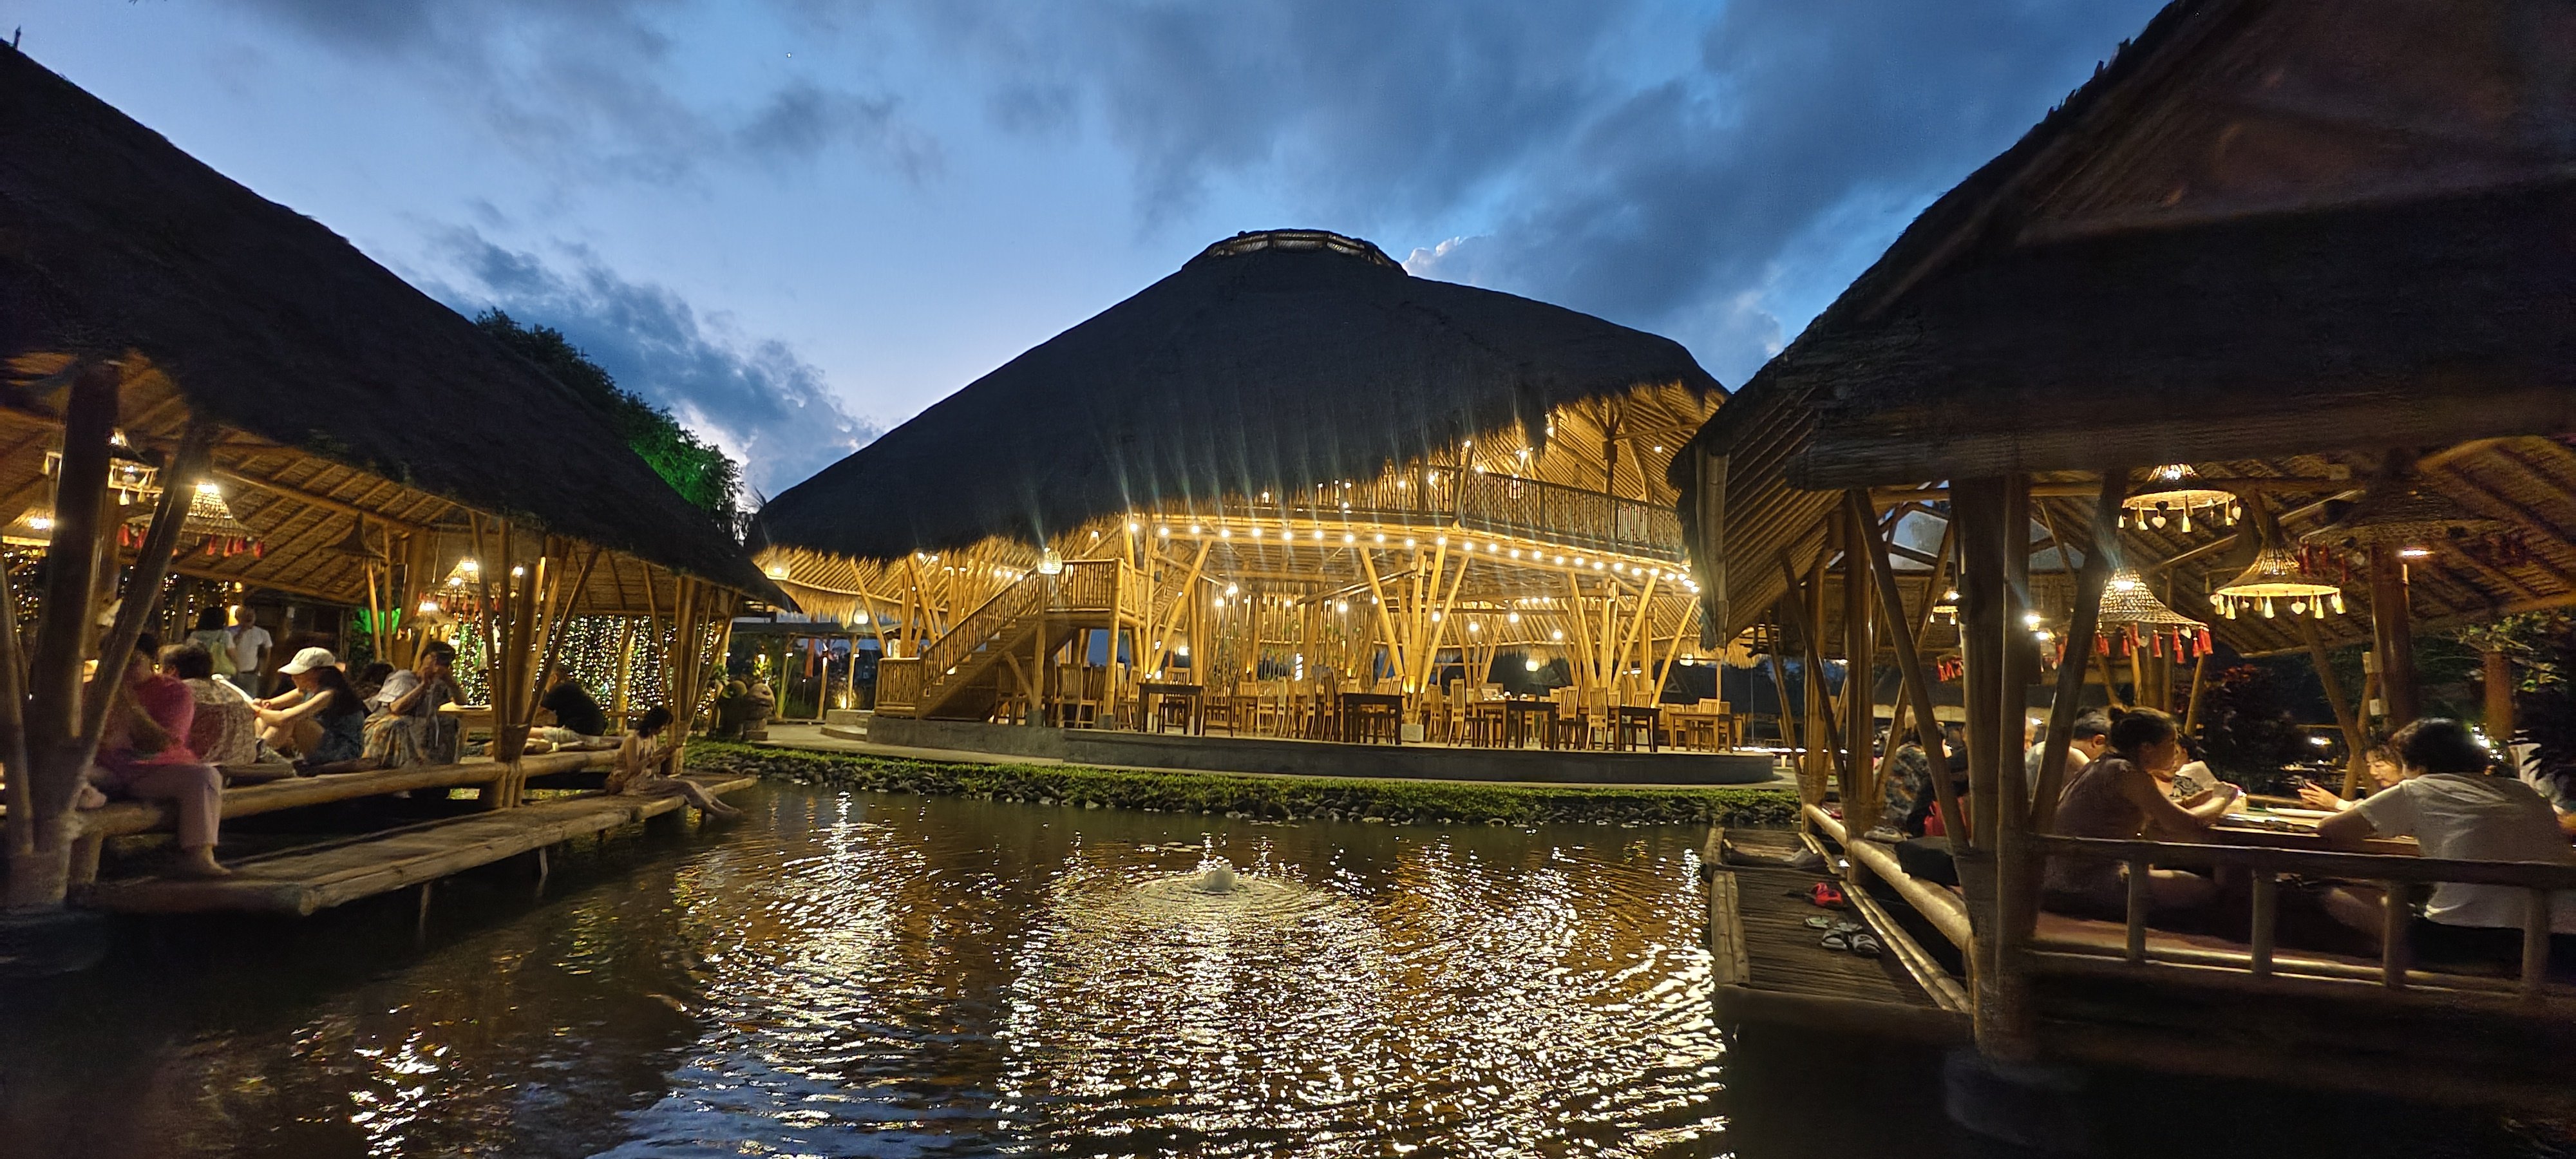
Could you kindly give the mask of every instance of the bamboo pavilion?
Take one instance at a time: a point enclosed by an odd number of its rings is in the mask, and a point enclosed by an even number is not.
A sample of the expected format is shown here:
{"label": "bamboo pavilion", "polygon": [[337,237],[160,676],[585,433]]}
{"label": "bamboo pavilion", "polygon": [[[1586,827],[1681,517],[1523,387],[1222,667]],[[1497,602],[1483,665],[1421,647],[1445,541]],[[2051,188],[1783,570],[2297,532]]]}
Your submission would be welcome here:
{"label": "bamboo pavilion", "polygon": [[[88,882],[103,838],[168,825],[167,807],[144,801],[79,812],[72,805],[106,712],[103,700],[81,696],[84,661],[124,654],[147,628],[182,635],[176,576],[211,585],[216,600],[263,588],[356,608],[376,657],[407,663],[426,637],[472,633],[495,761],[228,789],[226,816],[381,793],[474,785],[489,809],[517,808],[526,778],[596,761],[519,758],[538,694],[574,660],[566,642],[577,616],[623,620],[619,691],[650,667],[649,701],[676,697],[684,717],[720,652],[723,627],[746,599],[785,601],[721,527],[680,499],[575,395],[315,222],[250,192],[13,49],[0,51],[0,437],[0,501],[15,583],[0,584],[0,619],[31,625],[31,639],[0,631],[0,765],[6,768],[11,903],[55,904]],[[560,839],[566,823],[548,804],[507,834],[480,831],[404,860],[357,842],[332,856],[391,859],[318,894],[303,881],[247,873],[194,890],[128,891],[136,908],[314,907],[441,872]],[[115,623],[103,647],[91,626],[109,608]]]}
{"label": "bamboo pavilion", "polygon": [[[1896,1006],[1939,1007],[1991,1057],[2088,1059],[2478,1100],[2563,1101],[2576,1002],[2546,937],[2549,893],[2576,888],[2576,867],[2326,851],[2291,818],[2219,826],[2203,844],[2098,841],[2052,834],[2068,729],[2088,681],[2108,689],[2117,663],[2140,699],[2189,715],[2203,631],[2249,654],[2370,643],[2371,689],[2327,687],[2354,749],[2415,717],[2411,632],[2576,601],[2576,360],[2576,179],[2576,89],[2565,66],[2576,10],[2545,2],[2179,0],[2028,136],[1940,199],[1701,432],[1674,466],[1713,645],[1761,625],[1783,624],[1803,655],[1865,657],[1901,673],[1894,731],[1942,752],[1929,697],[1947,675],[1964,691],[1970,836],[1949,838],[1961,889],[1921,881],[1830,800],[1872,802],[1883,777],[1866,696],[1813,702],[1806,814],[1814,837],[1849,854],[1851,882],[1914,907],[1937,929],[1966,967],[1899,998],[1835,1007],[1856,1023],[1923,1021]],[[2039,912],[2041,859],[2080,853],[2124,862],[2132,883],[2156,865],[2249,882],[2204,934],[2153,928],[2135,887],[2125,926]],[[2415,966],[2405,948],[2409,893],[2441,880],[2507,884],[2531,897],[2521,968],[2476,976]],[[2289,949],[2279,926],[2293,878],[2387,883],[2389,936],[2376,957]],[[1762,891],[1744,887],[1715,915],[1726,1003],[1758,1015],[1793,964],[1743,956]],[[2042,764],[2026,776],[2021,729],[2033,705],[2048,718]]]}
{"label": "bamboo pavilion", "polygon": [[[1176,726],[1334,739],[1356,730],[1460,740],[1497,660],[1562,675],[1566,728],[1604,738],[1617,708],[1657,706],[1676,668],[1703,658],[1667,466],[1725,393],[1676,343],[1541,302],[1412,276],[1368,242],[1316,230],[1270,230],[1223,239],[1156,284],[1022,355],[768,504],[758,519],[765,567],[806,608],[841,613],[882,647],[874,702],[880,716],[1153,726],[1168,699]],[[1341,713],[1345,696],[1374,697],[1367,720]]]}

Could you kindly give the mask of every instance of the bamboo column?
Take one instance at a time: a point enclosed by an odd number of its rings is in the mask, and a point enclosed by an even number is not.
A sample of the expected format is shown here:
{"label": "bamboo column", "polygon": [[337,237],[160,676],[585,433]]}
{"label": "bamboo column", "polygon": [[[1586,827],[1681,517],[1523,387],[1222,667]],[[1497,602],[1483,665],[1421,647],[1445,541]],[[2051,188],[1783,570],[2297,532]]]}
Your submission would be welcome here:
{"label": "bamboo column", "polygon": [[2392,731],[2414,721],[2420,715],[2405,563],[2391,547],[2374,545],[2369,552],[2369,573],[2374,643],[2387,724]]}
{"label": "bamboo column", "polygon": [[[2109,559],[2116,549],[2120,504],[2126,495],[2126,469],[2106,469],[2091,529],[2091,544],[2078,579],[2070,621],[2065,638],[2066,662],[2060,663],[2038,781],[2034,789],[2030,825],[2033,832],[2046,833],[2052,826],[2074,722],[2078,714],[2086,667],[2076,658],[2093,652],[2098,629],[2099,608],[2110,571]],[[2062,559],[2065,545],[2059,540]]]}
{"label": "bamboo column", "polygon": [[2498,745],[2510,744],[2516,732],[2513,673],[2510,656],[2501,650],[2489,650],[2482,653],[2484,696],[2484,727],[2488,737]]}
{"label": "bamboo column", "polygon": [[2009,1038],[2008,1024],[1999,1017],[2010,1007],[1998,970],[2001,918],[1998,895],[1997,833],[2002,742],[2004,593],[2005,489],[2000,479],[1953,480],[1952,508],[1960,536],[1958,617],[1964,653],[1963,696],[1966,712],[1971,833],[1967,848],[1954,854],[1974,934],[1968,957],[1974,999],[1973,1019],[1979,1046],[1994,1042],[2000,1048]]}
{"label": "bamboo column", "polygon": [[1876,541],[1876,521],[1866,513],[1854,513],[1847,509],[1842,514],[1842,585],[1846,671],[1843,708],[1845,716],[1844,735],[1848,745],[1849,779],[1866,814],[1867,803],[1881,798],[1874,748],[1875,723],[1873,666],[1877,651],[1867,588],[1860,581],[1865,542]]}

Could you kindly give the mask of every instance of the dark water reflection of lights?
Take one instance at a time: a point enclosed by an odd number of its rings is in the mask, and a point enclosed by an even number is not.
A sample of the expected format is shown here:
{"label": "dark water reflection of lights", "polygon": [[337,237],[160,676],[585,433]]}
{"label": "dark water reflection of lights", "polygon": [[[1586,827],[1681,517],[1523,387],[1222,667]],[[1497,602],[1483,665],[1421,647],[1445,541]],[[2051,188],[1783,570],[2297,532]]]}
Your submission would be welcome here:
{"label": "dark water reflection of lights", "polygon": [[[529,878],[500,867],[453,886],[437,905],[427,945],[414,942],[409,905],[393,903],[247,933],[213,923],[139,923],[123,931],[115,964],[91,977],[48,984],[0,1018],[0,1116],[66,1143],[51,1152],[113,1155],[784,1155],[1026,1153],[1081,1155],[1699,1155],[1728,1151],[1715,1105],[1725,1047],[1710,1022],[1691,829],[1270,826],[1208,818],[778,789],[757,794],[750,819],[685,840],[641,835],[563,857],[542,901]],[[1220,896],[1183,888],[1204,859],[1222,856],[1243,874],[1240,890]]]}

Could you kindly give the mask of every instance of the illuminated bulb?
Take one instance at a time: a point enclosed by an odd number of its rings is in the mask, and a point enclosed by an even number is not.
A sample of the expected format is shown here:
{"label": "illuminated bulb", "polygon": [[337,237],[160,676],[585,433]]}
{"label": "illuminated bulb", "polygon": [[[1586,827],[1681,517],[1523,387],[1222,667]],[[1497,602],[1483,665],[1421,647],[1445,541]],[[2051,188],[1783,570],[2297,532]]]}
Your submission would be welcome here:
{"label": "illuminated bulb", "polygon": [[1263,533],[1262,529],[1257,526],[1252,528],[1250,533],[1254,539],[1258,539],[1262,537]]}
{"label": "illuminated bulb", "polygon": [[27,521],[31,527],[37,530],[48,530],[53,524],[53,520],[46,516],[32,516]]}
{"label": "illuminated bulb", "polygon": [[1592,564],[1593,569],[1597,571],[1605,570],[1604,562],[1596,560]]}
{"label": "illuminated bulb", "polygon": [[202,481],[196,484],[196,488],[199,493],[211,496],[220,496],[221,492],[219,487],[216,483],[209,481]]}
{"label": "illuminated bulb", "polygon": [[2025,614],[2024,619],[2026,626],[2035,629],[2041,626],[2042,617],[2036,612]]}
{"label": "illuminated bulb", "polygon": [[1158,527],[1158,535],[1162,537],[1168,537],[1171,533],[1171,529],[1167,526]]}
{"label": "illuminated bulb", "polygon": [[1343,542],[1346,544],[1351,544],[1356,542],[1356,534],[1347,532],[1343,535]]}
{"label": "illuminated bulb", "polygon": [[1141,530],[1140,524],[1132,521],[1127,524],[1127,530],[1132,533]]}
{"label": "illuminated bulb", "polygon": [[1515,548],[1510,551],[1509,556],[1516,560],[1520,558],[1522,553],[1521,553],[1520,549]]}
{"label": "illuminated bulb", "polygon": [[513,566],[510,573],[513,578],[522,577],[526,574],[523,566]]}
{"label": "illuminated bulb", "polygon": [[1564,565],[1567,561],[1567,557],[1561,554],[1554,557],[1554,563],[1558,565]]}
{"label": "illuminated bulb", "polygon": [[1564,639],[1564,633],[1562,629],[1554,629],[1551,634],[1552,640],[1561,641]]}
{"label": "illuminated bulb", "polygon": [[1193,524],[1188,528],[1191,535],[1196,535],[1201,533],[1201,526],[1197,524]]}
{"label": "illuminated bulb", "polygon": [[2408,547],[2400,549],[2397,553],[2400,557],[2409,558],[2422,558],[2430,556],[2432,553],[2430,549],[2419,547]]}
{"label": "illuminated bulb", "polygon": [[1380,532],[1373,535],[1373,541],[1378,544],[1383,544],[1387,541],[1384,533]]}
{"label": "illuminated bulb", "polygon": [[1313,539],[1319,542],[1325,538],[1325,533],[1320,529],[1313,532]]}
{"label": "illuminated bulb", "polygon": [[1431,615],[1431,621],[1435,623],[1443,621],[1443,614],[1435,610]]}
{"label": "illuminated bulb", "polygon": [[1468,630],[1472,633],[1481,633],[1481,622],[1471,621]]}
{"label": "illuminated bulb", "polygon": [[1507,619],[1509,623],[1516,624],[1520,623],[1522,619],[1521,613],[1514,611],[1508,614]]}
{"label": "illuminated bulb", "polygon": [[1238,594],[1239,588],[1237,584],[1229,583],[1223,591],[1228,596],[1232,596]]}
{"label": "illuminated bulb", "polygon": [[1540,661],[1534,657],[1525,660],[1525,670],[1532,672],[1536,672],[1540,670],[1541,666]]}
{"label": "illuminated bulb", "polygon": [[1652,451],[1655,453],[1662,453],[1665,448],[1660,444],[1652,446]]}
{"label": "illuminated bulb", "polygon": [[1408,536],[1404,541],[1404,546],[1409,549],[1416,547],[1416,540]]}
{"label": "illuminated bulb", "polygon": [[1221,539],[1231,539],[1231,528],[1221,528],[1218,534]]}
{"label": "illuminated bulb", "polygon": [[1446,547],[1446,538],[1444,534],[1436,539],[1436,545]]}
{"label": "illuminated bulb", "polygon": [[435,613],[439,608],[434,599],[424,599],[418,607],[417,611],[424,615]]}

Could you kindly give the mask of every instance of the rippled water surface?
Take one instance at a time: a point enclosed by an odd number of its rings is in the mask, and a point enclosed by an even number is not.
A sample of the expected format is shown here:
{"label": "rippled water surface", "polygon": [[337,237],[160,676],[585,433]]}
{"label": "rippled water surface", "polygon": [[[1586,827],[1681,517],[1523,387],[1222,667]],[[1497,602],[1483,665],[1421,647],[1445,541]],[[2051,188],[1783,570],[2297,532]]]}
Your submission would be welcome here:
{"label": "rippled water surface", "polygon": [[[961,1154],[1028,1150],[1064,1154],[1703,1154],[1722,1121],[1710,1104],[1725,1051],[1712,1025],[1695,921],[1694,832],[1684,829],[1278,826],[1184,816],[783,789],[760,791],[746,821],[684,837],[634,836],[560,857],[539,901],[533,874],[502,866],[447,888],[419,937],[406,900],[248,935],[210,923],[154,923],[125,930],[116,961],[92,978],[55,984],[46,1009],[15,1009],[2,1107],[108,1154]],[[28,1056],[32,1041],[106,1033],[52,1074]],[[1223,895],[1190,889],[1188,875],[1221,856],[1243,876]],[[81,1006],[149,1004],[157,1018],[94,1017]],[[118,1115],[83,1115],[112,1091]]]}
{"label": "rippled water surface", "polygon": [[[11,987],[0,1010],[0,1153],[122,1156],[579,1155],[1817,1155],[1953,1153],[1960,1144],[1939,1114],[1937,1060],[1893,1047],[1730,1046],[1711,1024],[1692,829],[1274,826],[1207,818],[786,789],[755,790],[746,820],[696,833],[632,833],[556,856],[551,877],[507,865],[443,884],[422,928],[408,896],[296,923],[138,922],[121,926],[109,965],[82,977]],[[1236,889],[1203,893],[1189,877],[1220,856],[1244,874]]]}

